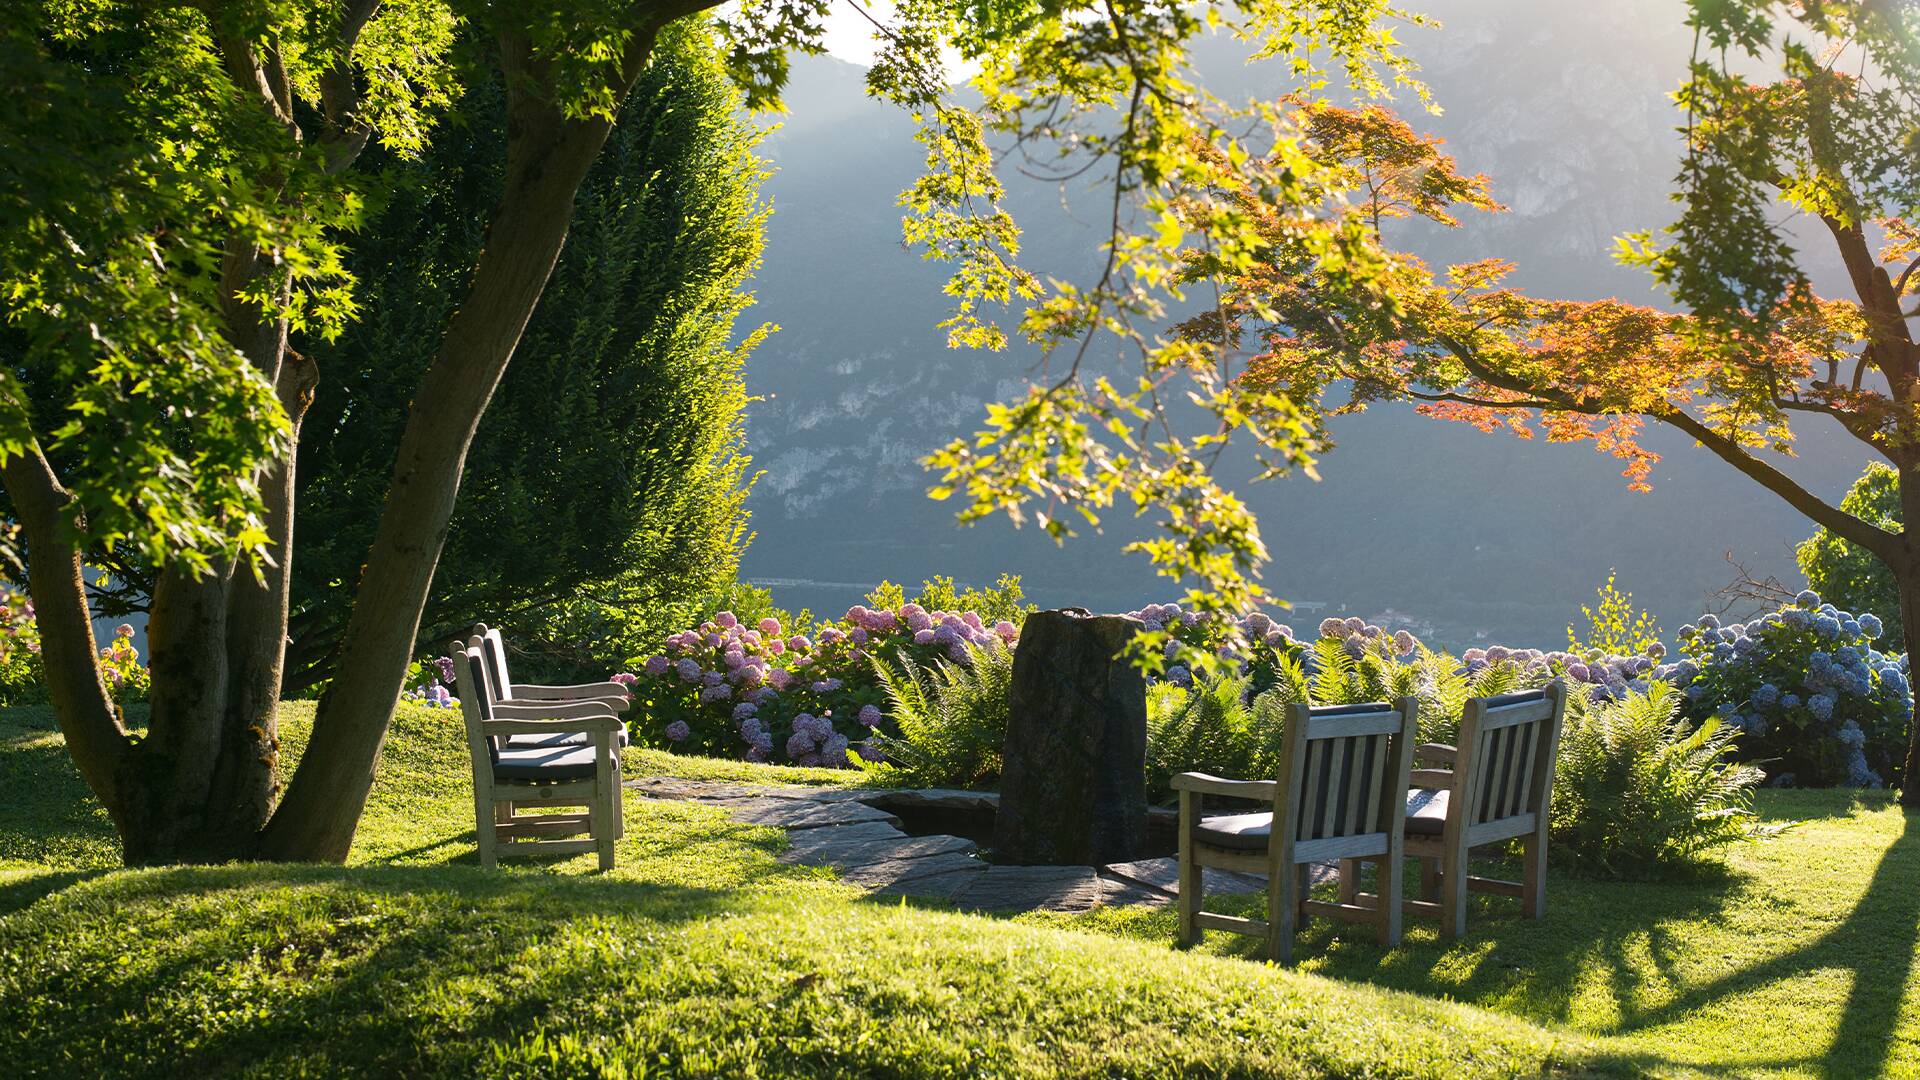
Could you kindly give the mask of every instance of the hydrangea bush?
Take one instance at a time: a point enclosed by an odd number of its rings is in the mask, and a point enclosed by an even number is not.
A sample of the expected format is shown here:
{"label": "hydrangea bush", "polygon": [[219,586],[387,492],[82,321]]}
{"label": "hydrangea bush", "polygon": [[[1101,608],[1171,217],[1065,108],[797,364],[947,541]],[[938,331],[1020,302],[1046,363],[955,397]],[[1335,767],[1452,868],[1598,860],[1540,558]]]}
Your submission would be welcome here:
{"label": "hydrangea bush", "polygon": [[0,705],[38,703],[46,700],[40,667],[40,644],[32,601],[25,590],[12,582],[0,581]]}
{"label": "hydrangea bush", "polygon": [[1680,630],[1681,660],[1657,669],[1656,676],[1684,689],[1691,716],[1717,716],[1743,731],[1742,752],[1748,759],[1766,762],[1773,783],[1877,787],[1893,778],[1913,708],[1907,656],[1882,653],[1874,645],[1885,629],[1873,614],[1853,615],[1823,601],[1817,592],[1805,590],[1791,604],[1748,621],[1724,624],[1712,614]]}
{"label": "hydrangea bush", "polygon": [[410,667],[402,693],[402,700],[437,708],[451,708],[457,706],[457,696],[454,692],[455,680],[454,663],[451,658],[443,655],[428,661],[416,661]]}
{"label": "hydrangea bush", "polygon": [[134,629],[130,624],[122,623],[116,629],[112,641],[100,651],[100,668],[108,690],[115,701],[121,704],[146,701],[150,690],[151,680],[149,671],[141,662],[137,649],[133,643]]}
{"label": "hydrangea bush", "polygon": [[840,621],[820,624],[807,633],[796,633],[777,616],[768,616],[749,626],[725,610],[694,628],[669,636],[660,652],[646,659],[632,686],[638,701],[635,741],[711,756],[742,756],[753,761],[783,761],[801,765],[843,767],[849,764],[849,750],[875,756],[869,737],[883,723],[885,695],[871,663],[876,656],[899,657],[924,667],[940,662],[968,664],[975,649],[1015,643],[1019,631],[1010,619],[989,624],[974,611],[929,610],[915,601],[894,608],[852,607]]}

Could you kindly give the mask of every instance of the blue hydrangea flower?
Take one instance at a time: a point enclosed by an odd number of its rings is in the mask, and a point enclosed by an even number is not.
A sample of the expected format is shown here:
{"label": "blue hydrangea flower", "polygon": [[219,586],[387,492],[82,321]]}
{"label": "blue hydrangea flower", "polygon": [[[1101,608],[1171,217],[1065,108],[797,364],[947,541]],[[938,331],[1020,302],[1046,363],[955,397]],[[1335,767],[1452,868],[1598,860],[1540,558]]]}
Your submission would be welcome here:
{"label": "blue hydrangea flower", "polygon": [[1807,706],[1811,714],[1817,719],[1823,722],[1831,720],[1836,699],[1830,692],[1823,691],[1814,695],[1807,700]]}
{"label": "blue hydrangea flower", "polygon": [[1878,639],[1885,630],[1882,621],[1875,615],[1869,613],[1859,616],[1858,623],[1861,634],[1869,639]]}

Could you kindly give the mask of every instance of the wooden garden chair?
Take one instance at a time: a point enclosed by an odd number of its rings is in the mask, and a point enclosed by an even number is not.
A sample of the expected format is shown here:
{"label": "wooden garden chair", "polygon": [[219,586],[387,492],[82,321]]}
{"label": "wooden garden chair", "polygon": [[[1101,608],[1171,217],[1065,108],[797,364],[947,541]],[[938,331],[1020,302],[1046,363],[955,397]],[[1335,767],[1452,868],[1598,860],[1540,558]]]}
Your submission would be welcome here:
{"label": "wooden garden chair", "polygon": [[631,704],[629,688],[611,681],[555,686],[514,683],[510,677],[504,640],[499,628],[490,628],[484,623],[475,623],[468,639],[468,645],[481,648],[487,674],[500,700],[508,704],[528,704],[540,702],[590,700],[605,702],[614,712],[625,712]]}
{"label": "wooden garden chair", "polygon": [[[605,703],[594,701],[517,704],[499,703],[488,686],[481,649],[461,648],[453,658],[473,766],[476,829],[481,865],[491,869],[500,857],[596,851],[601,871],[614,867],[614,843],[622,831],[623,805],[617,734],[624,726]],[[579,736],[541,745],[514,746],[511,740],[521,736]],[[574,813],[523,813],[529,808],[585,807]]]}
{"label": "wooden garden chair", "polygon": [[[1309,709],[1297,704],[1289,707],[1277,780],[1233,781],[1198,773],[1176,774],[1171,786],[1180,793],[1178,934],[1182,945],[1197,943],[1204,930],[1214,929],[1264,937],[1269,958],[1289,962],[1296,926],[1308,913],[1377,923],[1381,942],[1391,947],[1401,940],[1401,916],[1399,903],[1369,905],[1308,899],[1310,865],[1341,859],[1377,857],[1387,869],[1380,888],[1390,899],[1399,897],[1405,799],[1416,729],[1416,703],[1410,698],[1397,702]],[[1267,919],[1263,921],[1202,911],[1203,870],[1207,867],[1267,876]],[[1206,795],[1269,801],[1270,811],[1205,818],[1200,812]]]}
{"label": "wooden garden chair", "polygon": [[[1543,918],[1550,805],[1558,744],[1566,706],[1566,687],[1559,680],[1539,690],[1469,700],[1464,708],[1456,746],[1423,744],[1414,753],[1422,767],[1410,773],[1404,854],[1420,858],[1420,897],[1403,902],[1408,913],[1439,917],[1442,938],[1455,938],[1464,933],[1469,891],[1518,897],[1528,918]],[[1471,876],[1469,858],[1479,848],[1504,845],[1520,839],[1523,851],[1523,881],[1517,882]],[[1358,892],[1359,863],[1344,860],[1341,867],[1342,900],[1371,904],[1376,898]]]}

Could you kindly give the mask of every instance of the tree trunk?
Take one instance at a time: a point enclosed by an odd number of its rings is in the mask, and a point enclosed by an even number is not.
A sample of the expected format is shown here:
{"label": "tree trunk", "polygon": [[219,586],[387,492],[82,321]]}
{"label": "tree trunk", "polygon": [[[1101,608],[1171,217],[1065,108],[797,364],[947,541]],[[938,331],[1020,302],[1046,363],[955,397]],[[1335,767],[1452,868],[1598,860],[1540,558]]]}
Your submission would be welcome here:
{"label": "tree trunk", "polygon": [[[335,678],[321,698],[310,743],[262,839],[261,853],[267,858],[339,861],[347,856],[418,634],[420,619],[448,528],[468,448],[481,418],[542,292],[565,240],[576,193],[612,127],[609,121],[567,119],[552,100],[550,72],[530,59],[529,43],[509,37],[502,42],[509,98],[507,179],[466,299],[455,315],[415,398],[400,442],[392,482],[341,645]],[[629,49],[626,86],[636,79],[651,46],[650,34]]]}
{"label": "tree trunk", "polygon": [[[1920,651],[1920,537],[1915,534],[1920,528],[1920,468],[1903,467],[1899,469],[1900,491],[1904,528],[1900,538],[1900,562],[1890,567],[1895,577],[1910,677],[1920,674],[1920,666],[1914,666]],[[1909,719],[1909,741],[1900,772],[1900,802],[1906,806],[1920,806],[1920,710]]]}

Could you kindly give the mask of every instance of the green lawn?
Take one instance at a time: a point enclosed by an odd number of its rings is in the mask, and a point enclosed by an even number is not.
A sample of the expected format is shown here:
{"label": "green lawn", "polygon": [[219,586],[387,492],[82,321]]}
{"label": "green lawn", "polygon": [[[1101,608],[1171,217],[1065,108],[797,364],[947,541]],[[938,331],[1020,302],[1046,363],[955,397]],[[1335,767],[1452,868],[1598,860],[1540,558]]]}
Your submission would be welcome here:
{"label": "green lawn", "polygon": [[[171,1075],[388,1073],[482,1075],[1072,1075],[1423,1076],[1581,1074],[1920,1076],[1920,845],[1887,801],[1820,793],[1767,793],[1768,815],[1805,824],[1736,854],[1718,877],[1669,884],[1601,885],[1555,878],[1546,922],[1479,912],[1466,941],[1443,949],[1425,929],[1389,953],[1347,928],[1310,927],[1295,971],[1226,956],[1245,948],[1220,934],[1192,955],[1173,951],[1168,912],[987,918],[867,901],[823,872],[778,864],[779,830],[738,825],[707,807],[632,802],[617,872],[595,876],[588,856],[486,873],[475,867],[466,758],[455,714],[410,707],[401,710],[350,866],[117,871],[112,831],[87,799],[43,711],[0,710],[0,956],[0,1059],[21,1073]],[[632,753],[629,771],[824,783],[847,775]],[[297,753],[309,713],[295,705],[287,718],[289,753]]]}

